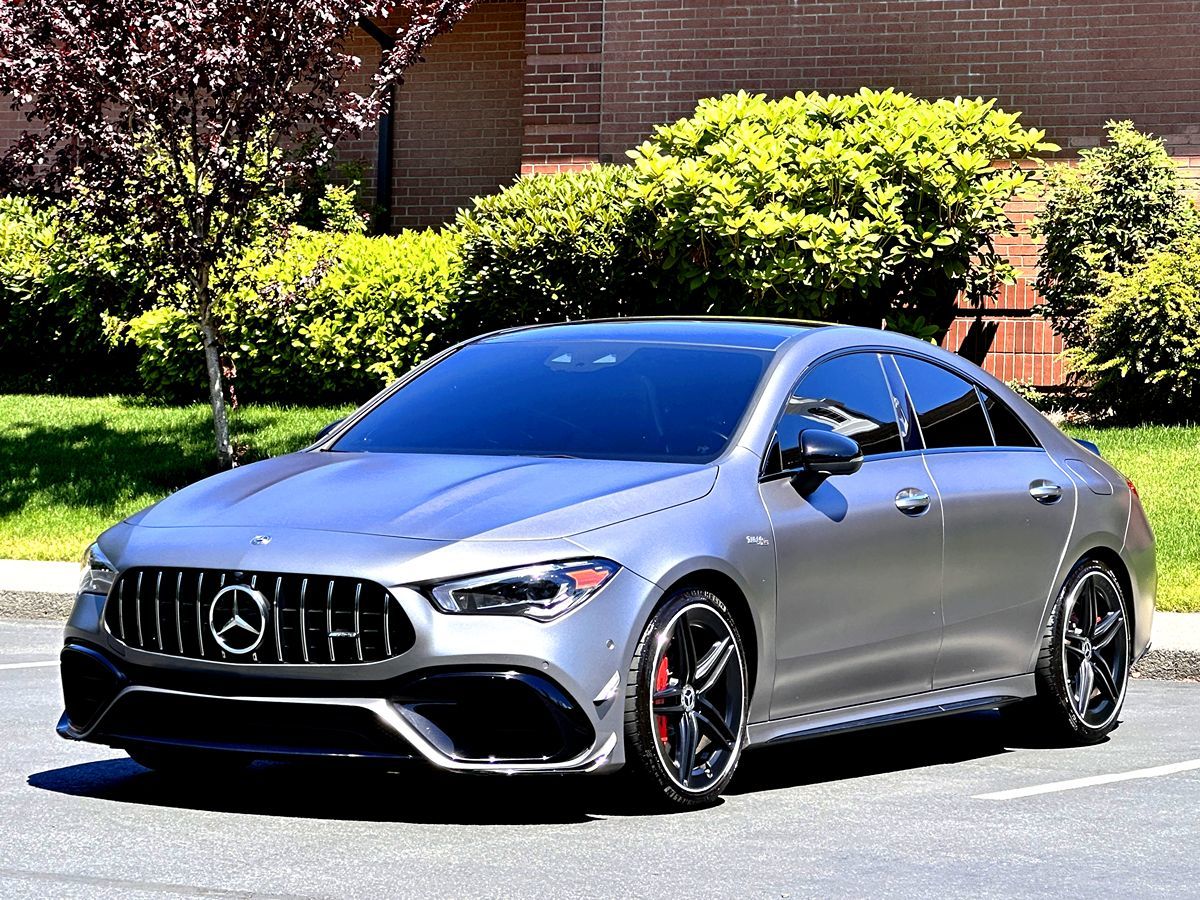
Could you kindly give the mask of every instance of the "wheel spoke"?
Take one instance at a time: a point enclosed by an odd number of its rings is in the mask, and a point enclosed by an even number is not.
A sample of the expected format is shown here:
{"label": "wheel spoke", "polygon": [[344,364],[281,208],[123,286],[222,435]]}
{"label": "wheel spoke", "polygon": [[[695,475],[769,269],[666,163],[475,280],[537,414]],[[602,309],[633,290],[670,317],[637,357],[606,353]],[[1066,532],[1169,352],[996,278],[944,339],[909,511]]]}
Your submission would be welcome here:
{"label": "wheel spoke", "polygon": [[686,613],[677,621],[673,641],[678,641],[678,670],[675,674],[682,685],[694,681],[696,669],[696,651],[693,637]]}
{"label": "wheel spoke", "polygon": [[720,744],[726,749],[732,749],[736,740],[735,736],[715,707],[704,698],[700,698],[696,713],[701,728],[714,740]]}
{"label": "wheel spoke", "polygon": [[1087,637],[1091,637],[1095,629],[1096,611],[1095,578],[1089,578],[1084,586],[1079,599],[1079,624],[1082,634]]}
{"label": "wheel spoke", "polygon": [[1115,702],[1119,696],[1114,677],[1108,662],[1099,655],[1094,655],[1092,663],[1101,690],[1105,693]]}
{"label": "wheel spoke", "polygon": [[678,715],[684,711],[681,702],[681,688],[677,685],[672,685],[653,694],[653,712],[657,715]]}
{"label": "wheel spoke", "polygon": [[713,687],[724,672],[733,653],[733,647],[732,638],[726,637],[714,645],[697,664],[695,678],[698,693],[703,695]]}
{"label": "wheel spoke", "polygon": [[695,766],[695,759],[699,737],[699,732],[695,714],[690,712],[683,714],[679,720],[677,728],[675,754],[675,760],[682,783],[690,786],[692,772]]}
{"label": "wheel spoke", "polygon": [[1080,664],[1078,676],[1078,687],[1076,708],[1081,717],[1086,714],[1094,686],[1094,668],[1092,663],[1086,660]]}
{"label": "wheel spoke", "polygon": [[1110,643],[1120,630],[1122,618],[1120,611],[1114,611],[1107,614],[1096,626],[1093,637],[1093,646],[1097,649],[1102,649]]}
{"label": "wheel spoke", "polygon": [[1067,637],[1067,641],[1064,645],[1065,650],[1075,655],[1081,660],[1086,658],[1085,654],[1081,646],[1073,641],[1072,636],[1068,635]]}

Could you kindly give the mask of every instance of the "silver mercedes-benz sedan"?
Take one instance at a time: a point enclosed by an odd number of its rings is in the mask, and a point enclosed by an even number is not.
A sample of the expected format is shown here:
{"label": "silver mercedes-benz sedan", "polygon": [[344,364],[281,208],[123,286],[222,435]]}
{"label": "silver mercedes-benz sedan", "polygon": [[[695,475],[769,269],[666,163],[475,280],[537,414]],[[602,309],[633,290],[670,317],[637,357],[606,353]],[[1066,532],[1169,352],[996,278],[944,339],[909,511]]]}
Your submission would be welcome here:
{"label": "silver mercedes-benz sedan", "polygon": [[236,469],[192,485],[106,531],[88,551],[62,657],[65,706],[60,735],[117,746],[148,767],[195,776],[263,759],[333,757],[423,761],[450,771],[512,773],[621,772],[653,798],[683,807],[713,802],[729,782],[746,747],[960,711],[1005,707],[1024,725],[1055,741],[1096,742],[1117,726],[1132,663],[1148,646],[1155,590],[1154,540],[1134,486],[1087,445],[1071,440],[1000,382],[957,356],[892,332],[769,320],[633,319],[523,328],[483,336],[432,358],[299,452]]}

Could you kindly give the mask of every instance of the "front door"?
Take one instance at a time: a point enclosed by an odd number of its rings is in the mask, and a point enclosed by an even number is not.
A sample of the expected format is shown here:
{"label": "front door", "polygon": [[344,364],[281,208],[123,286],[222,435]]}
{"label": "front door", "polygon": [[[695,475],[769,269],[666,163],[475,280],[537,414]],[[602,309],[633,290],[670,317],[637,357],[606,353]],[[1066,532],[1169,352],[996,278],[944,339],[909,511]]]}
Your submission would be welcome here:
{"label": "front door", "polygon": [[777,666],[770,716],[778,718],[929,691],[941,637],[942,508],[919,451],[905,451],[903,430],[907,430],[907,415],[897,413],[879,355],[860,352],[822,362],[800,381],[777,428],[784,440],[810,428],[835,431],[858,440],[866,460],[854,475],[831,477],[805,497],[786,477],[762,482],[759,491],[773,524],[779,578],[776,641]]}

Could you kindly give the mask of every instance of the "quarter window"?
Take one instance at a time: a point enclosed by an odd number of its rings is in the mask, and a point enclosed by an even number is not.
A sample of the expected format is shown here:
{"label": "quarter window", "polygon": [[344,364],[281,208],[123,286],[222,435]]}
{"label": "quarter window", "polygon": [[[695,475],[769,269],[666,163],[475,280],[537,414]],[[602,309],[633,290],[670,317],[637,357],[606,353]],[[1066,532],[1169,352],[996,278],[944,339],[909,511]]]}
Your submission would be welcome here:
{"label": "quarter window", "polygon": [[1038,447],[1036,440],[1024,423],[1008,405],[990,392],[980,390],[992,427],[996,444],[1001,447]]}
{"label": "quarter window", "polygon": [[988,422],[974,385],[941,367],[909,357],[899,356],[896,360],[917,413],[926,448],[990,447],[994,445]]}
{"label": "quarter window", "polygon": [[878,354],[860,353],[839,357],[820,364],[803,378],[793,393],[779,427],[782,436],[794,440],[801,431],[812,429],[835,432],[854,439],[866,455],[898,451],[902,449],[892,396],[887,387]]}

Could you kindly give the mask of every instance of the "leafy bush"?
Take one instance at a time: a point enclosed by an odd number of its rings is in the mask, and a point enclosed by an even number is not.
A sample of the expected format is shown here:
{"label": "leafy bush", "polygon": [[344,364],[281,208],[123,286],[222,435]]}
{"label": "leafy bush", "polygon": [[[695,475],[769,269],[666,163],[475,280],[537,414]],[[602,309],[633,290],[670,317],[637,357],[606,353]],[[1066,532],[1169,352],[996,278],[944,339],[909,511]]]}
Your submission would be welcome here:
{"label": "leafy bush", "polygon": [[108,308],[124,306],[137,289],[112,259],[104,242],[63,225],[53,211],[38,208],[28,199],[0,196],[0,390],[11,392],[42,391],[97,393],[127,390],[135,383],[132,354],[111,349],[103,338],[102,311]]}
{"label": "leafy bush", "polygon": [[[295,229],[283,251],[249,272],[235,296],[223,298],[219,312],[225,319],[226,350],[235,374],[230,383],[239,399],[299,401],[358,398],[393,380],[446,340],[445,329],[456,288],[457,240],[453,235],[434,231],[406,231],[390,238]],[[175,400],[201,397],[206,381],[200,335],[185,313],[170,306],[155,308],[114,329],[127,336],[140,352],[139,370],[147,391],[155,397]]]}
{"label": "leafy bush", "polygon": [[744,93],[701,101],[692,117],[657,129],[651,139],[630,153],[636,168],[634,197],[654,226],[641,233],[642,245],[660,288],[704,293],[714,312],[830,318],[878,326],[884,318],[913,322],[919,315],[943,331],[953,317],[954,296],[962,289],[976,303],[993,294],[1000,281],[1011,278],[1011,266],[993,250],[994,237],[1013,231],[1004,206],[1025,190],[1028,176],[1017,164],[997,167],[994,161],[1022,159],[1055,146],[1044,142],[1044,132],[1020,127],[1017,115],[996,109],[993,101],[959,99],[926,101],[899,92],[863,90],[848,96],[805,94],[774,100]]}
{"label": "leafy bush", "polygon": [[455,228],[462,241],[463,278],[462,295],[468,314],[462,323],[464,334],[514,325],[590,317],[595,318],[654,312],[655,304],[649,276],[640,258],[632,228],[636,215],[630,204],[630,183],[634,173],[628,167],[600,166],[582,172],[524,177],[496,195],[476,199],[471,210],[460,212]]}
{"label": "leafy bush", "polygon": [[1042,310],[1070,346],[1087,347],[1090,317],[1106,287],[1105,276],[1144,261],[1148,254],[1200,230],[1200,214],[1184,192],[1180,174],[1160,140],[1137,132],[1129,121],[1107,123],[1108,145],[1081,151],[1078,165],[1051,165],[1045,176],[1044,208],[1034,223],[1034,234],[1043,239],[1036,286],[1044,301]]}
{"label": "leafy bush", "polygon": [[1102,287],[1087,322],[1088,345],[1068,350],[1068,359],[1089,384],[1096,405],[1113,409],[1118,418],[1127,422],[1195,422],[1200,414],[1200,240],[1192,239],[1152,253],[1144,263],[1101,278]]}

